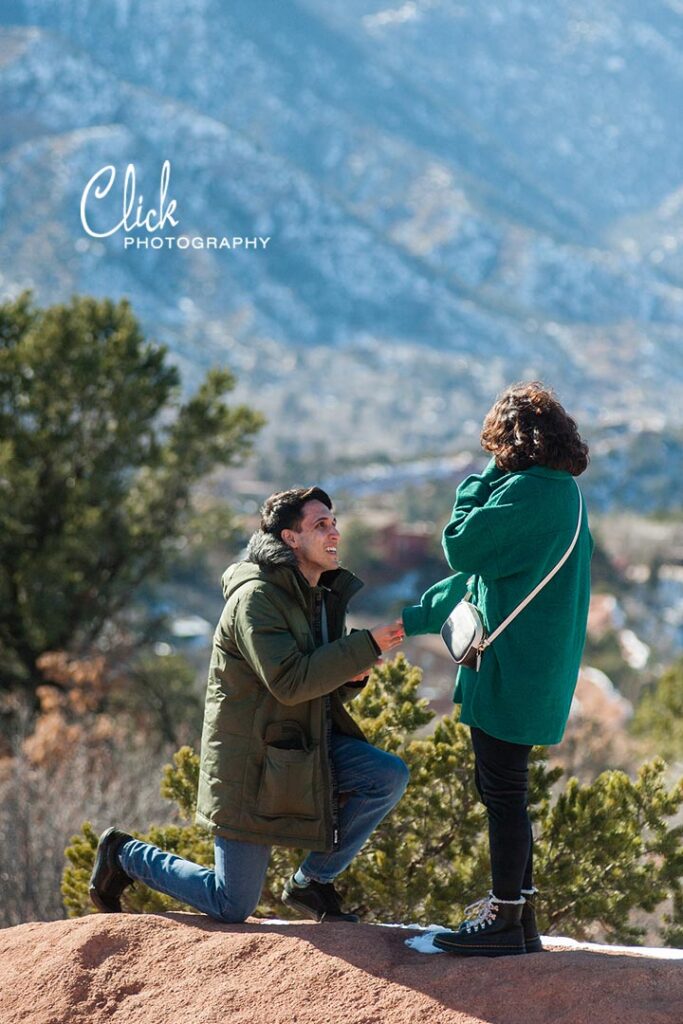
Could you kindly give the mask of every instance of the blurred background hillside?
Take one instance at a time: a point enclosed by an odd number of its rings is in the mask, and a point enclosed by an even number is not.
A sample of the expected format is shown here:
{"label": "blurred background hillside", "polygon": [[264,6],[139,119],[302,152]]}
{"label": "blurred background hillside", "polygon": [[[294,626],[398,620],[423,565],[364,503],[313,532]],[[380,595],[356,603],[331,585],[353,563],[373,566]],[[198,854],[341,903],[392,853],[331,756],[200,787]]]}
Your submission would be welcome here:
{"label": "blurred background hillside", "polygon": [[[681,446],[683,155],[679,118],[683,93],[683,17],[677,0],[551,3],[414,0],[388,8],[380,2],[201,0],[86,0],[64,5],[41,0],[7,0],[0,15],[0,90],[3,106],[0,158],[0,267],[3,294],[32,285],[43,300],[57,301],[73,292],[129,298],[151,333],[170,346],[189,386],[209,364],[226,362],[237,373],[243,393],[269,414],[258,457],[273,470],[283,463],[435,455],[476,439],[478,421],[494,393],[510,379],[538,377],[556,384],[609,464],[595,485],[602,506],[629,504],[642,510],[680,501],[680,484],[665,469]],[[120,239],[89,239],[78,223],[79,196],[92,174],[103,165],[134,163],[147,202],[156,194],[163,158],[172,161],[171,194],[178,198],[182,229],[188,234],[271,236],[266,252],[123,251]]]}
{"label": "blurred background hillside", "polygon": [[[211,633],[221,609],[220,574],[244,548],[263,497],[282,486],[320,481],[339,507],[344,558],[368,583],[353,613],[365,625],[393,614],[445,571],[438,544],[459,480],[484,464],[477,442],[481,419],[499,389],[513,380],[538,377],[556,389],[591,446],[592,463],[583,481],[598,544],[588,646],[568,738],[554,755],[584,778],[612,765],[631,768],[643,754],[662,750],[679,775],[683,738],[665,725],[683,710],[683,672],[677,666],[683,647],[683,172],[683,4],[677,0],[571,2],[411,0],[391,6],[376,0],[163,0],[5,1],[0,18],[0,302],[31,289],[40,308],[67,302],[73,294],[129,301],[146,337],[166,347],[186,401],[215,366],[236,374],[233,398],[266,417],[248,460],[212,458],[190,483],[186,506],[155,561],[89,637],[81,622],[56,653],[51,647],[20,697],[4,674],[3,784],[14,786],[1,834],[25,833],[24,850],[37,849],[30,836],[55,780],[75,795],[58,826],[60,849],[84,810],[102,823],[123,804],[130,827],[167,812],[156,796],[156,768],[180,741],[197,742]],[[124,249],[122,236],[93,239],[80,226],[79,204],[88,179],[105,164],[117,168],[117,195],[126,165],[133,162],[146,205],[156,205],[162,161],[169,160],[181,231],[188,236],[268,236],[267,249]],[[438,711],[449,708],[454,674],[434,637],[409,644],[407,657],[425,669],[424,691]],[[61,912],[52,877],[40,892],[21,895],[15,852],[5,845],[0,874],[14,895],[5,922]],[[119,760],[143,731],[156,738],[129,756],[125,771]],[[88,751],[98,735],[113,761]],[[62,777],[49,765],[75,751]],[[149,778],[131,803],[129,780]]]}

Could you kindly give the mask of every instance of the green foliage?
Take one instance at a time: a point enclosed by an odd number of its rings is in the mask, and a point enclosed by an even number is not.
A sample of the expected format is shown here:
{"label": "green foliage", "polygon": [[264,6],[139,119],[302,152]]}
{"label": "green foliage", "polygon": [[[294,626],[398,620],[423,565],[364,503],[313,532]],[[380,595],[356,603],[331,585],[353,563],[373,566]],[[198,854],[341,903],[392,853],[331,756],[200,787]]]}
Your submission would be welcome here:
{"label": "green foliage", "polygon": [[369,741],[392,753],[399,753],[405,744],[407,735],[411,735],[428,724],[434,716],[429,708],[427,700],[417,695],[422,676],[421,670],[409,664],[400,653],[393,661],[384,661],[374,668],[368,683],[353,702],[353,713]]}
{"label": "green foliage", "polygon": [[69,917],[77,917],[95,911],[91,903],[89,906],[88,889],[89,879],[94,861],[98,838],[90,822],[83,823],[81,834],[72,837],[70,845],[65,849],[65,855],[69,863],[63,872],[61,888],[64,905]]}
{"label": "green foliage", "polygon": [[173,755],[173,765],[165,765],[161,787],[161,795],[167,799],[175,803],[181,818],[189,822],[194,818],[199,778],[199,757],[190,747],[184,746]]}
{"label": "green foliage", "polygon": [[36,660],[44,651],[67,649],[76,641],[91,642],[110,618],[128,603],[134,588],[165,564],[191,510],[192,485],[216,466],[234,464],[246,454],[262,418],[244,406],[230,407],[223,400],[235,383],[228,371],[211,370],[195,394],[181,402],[178,369],[168,364],[166,348],[147,342],[128,304],[75,296],[68,304],[38,310],[27,294],[0,306],[0,490],[12,499],[0,502],[0,659],[4,677],[31,690],[37,680]]}
{"label": "green foliage", "polygon": [[633,733],[649,741],[663,757],[670,761],[683,760],[683,659],[680,659],[665,671],[655,686],[644,693],[635,715],[632,727]]}
{"label": "green foliage", "polygon": [[[572,778],[542,820],[538,851],[539,884],[543,891],[547,924],[551,931],[570,931],[581,937],[591,923],[597,922],[606,936],[617,941],[638,942],[643,931],[629,924],[629,914],[633,907],[652,912],[669,896],[680,896],[683,871],[682,826],[670,827],[667,822],[683,803],[683,779],[669,792],[664,781],[665,764],[659,759],[643,764],[634,781],[621,771],[604,771],[592,784],[582,786]],[[665,926],[663,938],[670,937]]]}
{"label": "green foliage", "polygon": [[[486,816],[473,785],[473,757],[468,731],[454,713],[441,719],[429,735],[424,732],[433,715],[419,692],[421,673],[400,656],[374,669],[369,683],[354,703],[354,713],[371,741],[403,757],[411,769],[411,782],[401,803],[382,823],[339,881],[349,907],[361,911],[367,920],[454,924],[460,921],[465,904],[486,892],[490,885]],[[604,772],[588,786],[570,778],[558,792],[562,769],[548,769],[543,749],[536,748],[531,759],[530,806],[536,837],[536,882],[542,895],[539,911],[542,930],[582,937],[598,934],[612,941],[638,943],[643,933],[631,923],[632,910],[654,911],[668,898],[673,899],[673,912],[663,916],[662,940],[679,944],[683,935],[683,826],[670,825],[683,804],[683,780],[668,791],[664,779],[665,764],[659,759],[643,765],[634,781],[620,771]],[[70,914],[87,913],[87,878],[94,851],[94,836],[87,825],[66,852],[70,863],[64,875],[65,904]],[[175,802],[186,821],[194,814],[199,765],[197,754],[184,747],[165,770],[162,794]],[[204,864],[211,864],[211,838],[192,825],[150,831],[149,839]],[[282,883],[301,861],[302,851],[274,849],[260,910],[264,914],[288,915],[279,900]],[[137,909],[170,905],[170,901],[137,887],[127,904]]]}

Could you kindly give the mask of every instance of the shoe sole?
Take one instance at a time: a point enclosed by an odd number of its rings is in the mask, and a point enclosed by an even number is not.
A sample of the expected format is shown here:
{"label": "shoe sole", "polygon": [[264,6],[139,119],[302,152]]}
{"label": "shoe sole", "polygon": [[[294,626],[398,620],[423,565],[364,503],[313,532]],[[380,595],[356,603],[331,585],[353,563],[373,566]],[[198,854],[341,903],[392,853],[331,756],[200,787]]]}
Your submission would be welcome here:
{"label": "shoe sole", "polygon": [[308,919],[314,920],[317,923],[321,923],[324,918],[311,908],[305,904],[298,901],[291,895],[285,891],[282,895],[281,899],[284,904],[300,913]]}
{"label": "shoe sole", "polygon": [[527,953],[523,945],[514,945],[493,947],[491,946],[474,946],[470,943],[459,945],[456,943],[439,941],[435,936],[433,942],[434,946],[443,951],[462,956],[477,956],[496,957],[512,955],[521,955]]}
{"label": "shoe sole", "polygon": [[108,913],[123,913],[121,906],[114,906],[106,902],[96,888],[90,885],[89,892],[90,900],[99,912]]}
{"label": "shoe sole", "polygon": [[359,923],[360,919],[357,915],[339,916],[325,914],[319,915],[311,908],[293,898],[290,894],[283,892],[281,899],[283,903],[292,909],[302,913],[305,917],[318,923],[330,922],[331,923]]}

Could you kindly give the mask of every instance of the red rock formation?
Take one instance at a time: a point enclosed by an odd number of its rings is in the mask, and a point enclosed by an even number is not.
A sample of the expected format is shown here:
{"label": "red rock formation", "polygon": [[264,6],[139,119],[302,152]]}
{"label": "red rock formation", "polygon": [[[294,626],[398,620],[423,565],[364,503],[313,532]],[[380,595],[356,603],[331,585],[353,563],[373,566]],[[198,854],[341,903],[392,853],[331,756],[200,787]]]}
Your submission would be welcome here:
{"label": "red rock formation", "polygon": [[679,961],[657,960],[644,956],[575,951],[547,951],[542,954],[494,959],[459,959],[448,955],[426,956],[405,947],[405,930],[365,925],[221,925],[205,917],[179,914],[149,915],[95,915],[78,920],[27,924],[0,931],[0,1021],[4,1024],[212,1024],[407,1024],[481,1024],[679,1024],[683,1018],[683,972]]}

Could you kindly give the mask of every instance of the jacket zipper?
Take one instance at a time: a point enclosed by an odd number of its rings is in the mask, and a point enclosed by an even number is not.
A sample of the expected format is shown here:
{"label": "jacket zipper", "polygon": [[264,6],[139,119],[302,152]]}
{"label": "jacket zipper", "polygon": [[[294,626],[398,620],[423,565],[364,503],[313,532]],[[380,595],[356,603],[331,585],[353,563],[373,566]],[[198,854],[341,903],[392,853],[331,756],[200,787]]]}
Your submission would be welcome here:
{"label": "jacket zipper", "polygon": [[332,728],[331,703],[329,695],[326,695],[325,700],[326,732],[328,768],[330,777],[331,801],[332,831],[332,848],[336,849],[339,842],[338,813],[338,791],[335,771],[331,755],[331,738]]}
{"label": "jacket zipper", "polygon": [[[331,813],[332,850],[337,849],[339,842],[338,811],[338,795],[337,784],[331,752],[332,719],[330,694],[324,696],[323,706],[325,719],[326,758],[330,782],[331,804],[330,808]],[[322,609],[323,597],[321,591],[317,590],[314,597],[314,634],[317,645],[322,645],[323,638],[322,631]]]}

